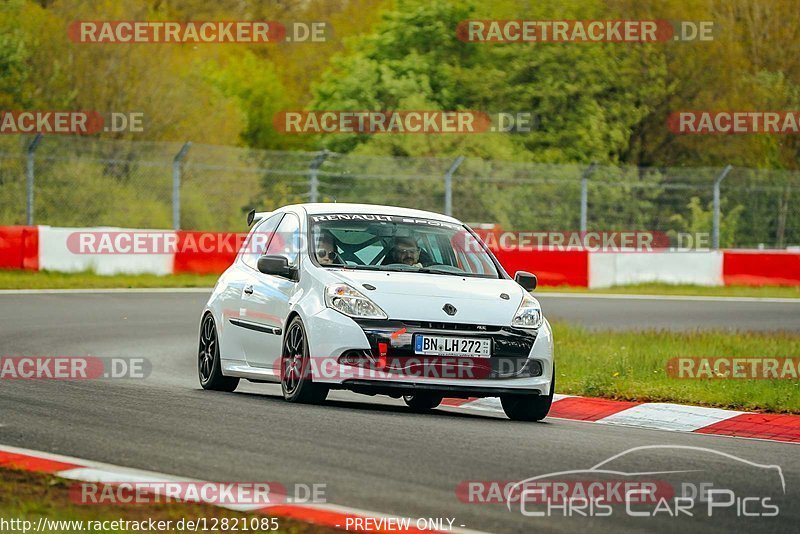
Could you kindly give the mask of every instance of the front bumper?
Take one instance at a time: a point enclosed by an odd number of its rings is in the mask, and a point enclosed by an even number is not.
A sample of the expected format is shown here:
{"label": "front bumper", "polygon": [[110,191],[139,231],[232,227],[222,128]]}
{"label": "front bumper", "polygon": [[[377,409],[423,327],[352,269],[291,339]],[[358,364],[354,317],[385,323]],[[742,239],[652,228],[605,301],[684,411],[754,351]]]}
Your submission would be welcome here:
{"label": "front bumper", "polygon": [[345,389],[359,393],[371,395],[379,394],[397,397],[422,393],[433,393],[452,398],[493,397],[504,395],[544,395],[546,390],[542,387],[535,388],[477,386],[412,382],[398,382],[379,380],[351,379],[333,387],[333,389]]}
{"label": "front bumper", "polygon": [[[424,323],[416,321],[380,320],[353,320],[329,308],[308,319],[308,331],[312,360],[317,353],[326,361],[313,365],[312,372],[314,381],[335,388],[343,388],[365,393],[406,394],[421,390],[440,392],[450,397],[482,397],[509,394],[549,394],[553,365],[553,342],[550,327],[547,320],[537,332],[507,327],[497,327],[478,325],[462,325],[455,323]],[[444,366],[438,367],[434,357],[415,355],[413,343],[414,337],[418,333],[463,337],[491,338],[493,347],[492,358],[442,358]],[[345,355],[359,353],[378,359],[381,344],[387,350],[386,359],[379,362],[387,367],[373,366],[367,369],[340,363]],[[464,365],[470,368],[462,373]]]}
{"label": "front bumper", "polygon": [[[364,331],[369,342],[372,354],[381,354],[381,343],[386,350],[388,371],[398,374],[424,374],[427,368],[433,376],[438,362],[442,362],[443,371],[448,367],[452,368],[457,376],[494,379],[516,378],[524,376],[542,376],[542,362],[529,357],[537,336],[537,331],[526,330],[508,327],[456,323],[386,320],[354,320]],[[415,353],[414,346],[416,336],[421,334],[472,339],[491,339],[492,355],[488,358],[423,356]],[[470,369],[470,373],[457,373],[467,369],[459,369],[459,361]]]}

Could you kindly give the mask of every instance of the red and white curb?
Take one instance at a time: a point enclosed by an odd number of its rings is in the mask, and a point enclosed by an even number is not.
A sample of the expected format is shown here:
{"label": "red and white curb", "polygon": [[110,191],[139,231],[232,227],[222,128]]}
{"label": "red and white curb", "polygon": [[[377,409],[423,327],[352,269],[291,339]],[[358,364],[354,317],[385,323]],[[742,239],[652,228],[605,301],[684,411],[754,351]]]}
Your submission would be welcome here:
{"label": "red and white curb", "polygon": [[[796,415],[753,413],[714,408],[664,403],[642,403],[563,395],[556,395],[548,417],[652,429],[761,439],[781,442],[800,443],[800,416]],[[503,413],[500,401],[496,398],[478,399],[445,399],[443,405],[462,409]]]}
{"label": "red and white curb", "polygon": [[[0,445],[0,467],[49,474],[61,478],[78,481],[110,484],[119,483],[182,482],[203,482],[196,480],[71,457],[4,445]],[[330,504],[318,504],[228,505],[208,503],[218,507],[243,512],[254,513],[294,519],[321,526],[337,528],[354,532],[376,532],[431,533],[444,532],[439,530],[428,530],[415,527],[417,520]],[[479,531],[454,526],[446,533],[465,534],[484,534]],[[402,520],[408,521],[411,526],[407,528],[398,528]],[[370,520],[356,523],[355,519]]]}

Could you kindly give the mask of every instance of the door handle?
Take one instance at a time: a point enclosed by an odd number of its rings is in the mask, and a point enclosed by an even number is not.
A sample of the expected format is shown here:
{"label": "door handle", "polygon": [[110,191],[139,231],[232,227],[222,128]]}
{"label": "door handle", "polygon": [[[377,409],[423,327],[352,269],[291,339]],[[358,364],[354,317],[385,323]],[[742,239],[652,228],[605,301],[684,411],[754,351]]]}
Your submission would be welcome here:
{"label": "door handle", "polygon": [[252,285],[245,286],[244,293],[248,295],[252,295],[254,291]]}

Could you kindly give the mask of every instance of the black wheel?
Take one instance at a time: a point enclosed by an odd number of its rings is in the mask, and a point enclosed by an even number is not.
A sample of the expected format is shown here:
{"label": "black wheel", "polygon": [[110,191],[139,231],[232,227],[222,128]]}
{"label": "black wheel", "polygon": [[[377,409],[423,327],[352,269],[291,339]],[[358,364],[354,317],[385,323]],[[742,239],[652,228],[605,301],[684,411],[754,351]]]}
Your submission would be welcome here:
{"label": "black wheel", "polygon": [[231,392],[239,385],[239,378],[224,376],[221,371],[221,367],[218,338],[215,323],[212,315],[208,312],[202,320],[200,332],[198,363],[198,373],[202,389]]}
{"label": "black wheel", "polygon": [[313,383],[311,375],[310,360],[307,340],[302,320],[296,316],[289,325],[284,338],[283,349],[281,359],[281,383],[284,399],[290,402],[307,403],[319,403],[325,400],[329,388]]}
{"label": "black wheel", "polygon": [[406,395],[402,398],[408,407],[417,412],[423,412],[431,410],[439,406],[443,399],[442,395],[437,395],[429,393],[419,393],[412,395]]}
{"label": "black wheel", "polygon": [[504,412],[511,420],[520,421],[539,421],[545,418],[549,412],[553,399],[555,388],[555,365],[553,368],[553,376],[549,395],[545,396],[531,395],[527,396],[519,395],[513,395],[501,396],[501,402]]}

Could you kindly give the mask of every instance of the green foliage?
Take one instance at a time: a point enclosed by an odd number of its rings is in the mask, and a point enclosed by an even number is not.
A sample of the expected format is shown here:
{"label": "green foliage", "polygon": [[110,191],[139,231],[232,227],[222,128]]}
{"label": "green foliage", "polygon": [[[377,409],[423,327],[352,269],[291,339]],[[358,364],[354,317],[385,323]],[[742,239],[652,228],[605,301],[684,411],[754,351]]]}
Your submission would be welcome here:
{"label": "green foliage", "polygon": [[419,135],[367,136],[339,135],[325,141],[330,149],[347,152],[359,145],[380,145],[374,153],[404,155],[454,155],[459,153],[496,159],[533,160],[547,162],[619,162],[627,148],[633,130],[664,97],[667,89],[665,56],[656,47],[622,48],[613,43],[584,46],[553,44],[522,45],[518,44],[489,45],[459,41],[454,30],[460,21],[474,17],[474,10],[466,4],[408,1],[386,16],[375,32],[354,42],[349,52],[334,59],[331,69],[315,88],[315,98],[311,105],[315,109],[391,109],[480,110],[533,113],[539,125],[530,134],[489,134],[473,136],[435,136],[446,140],[419,141]]}
{"label": "green foliage", "polygon": [[[306,144],[305,139],[300,137],[288,137],[276,131],[272,124],[275,114],[290,107],[286,89],[283,85],[272,63],[263,61],[250,51],[245,50],[241,53],[224,58],[223,63],[211,62],[203,66],[203,70],[209,81],[227,97],[233,97],[237,102],[237,106],[243,116],[243,129],[240,134],[242,143],[248,147],[271,149],[292,147],[297,148]],[[296,146],[292,145],[292,141],[298,141]]]}
{"label": "green foliage", "polygon": [[[352,156],[388,156],[395,159],[338,166],[342,173],[392,174],[395,164],[413,174],[433,177],[416,181],[322,177],[323,199],[383,201],[441,209],[443,194],[440,178],[456,155],[469,157],[455,175],[455,215],[474,221],[498,222],[509,228],[577,229],[581,171],[594,160],[603,168],[590,181],[589,227],[596,229],[684,229],[704,226],[711,183],[698,180],[689,193],[669,188],[671,168],[684,167],[799,169],[800,135],[674,135],[666,126],[668,116],[678,110],[797,110],[800,105],[800,28],[792,2],[710,2],[706,0],[587,0],[495,1],[363,0],[283,2],[202,2],[195,0],[114,2],[7,0],[0,4],[0,109],[76,109],[144,112],[146,132],[137,134],[100,133],[99,137],[288,150],[329,149]],[[325,20],[331,25],[327,42],[259,45],[98,45],[70,43],[64,29],[74,20],[148,20]],[[278,111],[303,109],[378,110],[464,110],[531,113],[536,118],[533,130],[527,133],[328,135],[294,135],[277,132],[272,121]],[[625,43],[465,43],[456,38],[457,24],[468,19],[563,19],[715,21],[714,40],[701,42]],[[752,172],[724,191],[723,244],[800,244],[800,213],[790,208],[796,200],[796,183]],[[186,183],[182,213],[185,224],[223,228],[239,220],[245,205],[273,206],[304,199],[298,165],[284,176],[267,161],[268,172],[242,180],[214,177],[234,192],[211,201],[210,182]],[[16,150],[3,150],[0,159],[0,222],[19,222],[24,215],[24,172]],[[77,162],[74,167],[97,174],[86,178],[92,196],[105,187],[129,205],[141,201],[144,214],[154,195],[109,177],[102,167]],[[89,220],[110,220],[125,209],[101,213],[115,202],[90,203],[65,186],[62,200],[45,191],[36,198],[38,213],[55,213],[58,202],[77,201]],[[440,158],[443,163],[427,167],[425,161],[412,165],[401,158]],[[169,194],[159,189],[160,203],[166,207]],[[635,168],[660,169],[645,173]]]}
{"label": "green foliage", "polygon": [[141,176],[132,181],[114,179],[100,162],[83,160],[57,161],[48,166],[40,168],[35,199],[35,213],[38,220],[61,226],[115,226],[135,228],[168,228],[172,226],[170,204],[163,199],[168,198],[166,184],[155,175]]}
{"label": "green foliage", "polygon": [[[678,232],[689,233],[693,235],[711,234],[713,226],[713,206],[711,202],[704,208],[699,197],[691,197],[687,206],[688,210],[688,215],[676,214],[672,216],[671,221]],[[726,248],[737,247],[736,236],[739,228],[741,216],[744,209],[743,205],[737,205],[730,209],[726,209],[727,203],[726,199],[720,201],[720,248]]]}

